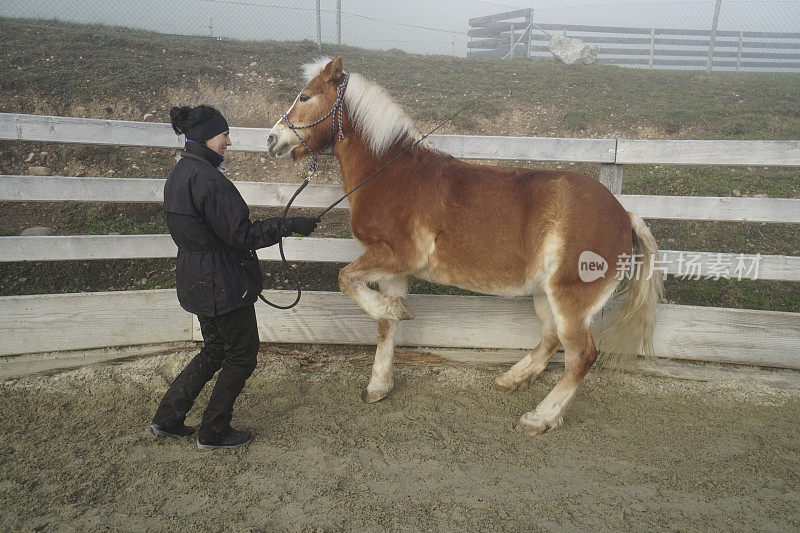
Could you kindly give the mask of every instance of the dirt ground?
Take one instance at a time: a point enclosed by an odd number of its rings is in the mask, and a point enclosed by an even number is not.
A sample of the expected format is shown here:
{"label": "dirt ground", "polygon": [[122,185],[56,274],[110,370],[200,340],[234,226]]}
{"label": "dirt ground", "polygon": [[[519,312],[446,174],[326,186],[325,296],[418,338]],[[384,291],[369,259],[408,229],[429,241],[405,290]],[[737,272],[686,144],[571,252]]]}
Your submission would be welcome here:
{"label": "dirt ground", "polygon": [[[370,347],[264,346],[258,368],[237,403],[233,424],[256,433],[253,443],[236,451],[199,452],[191,440],[160,440],[145,431],[161,394],[193,352],[167,354],[5,382],[0,387],[0,530],[119,531],[354,531],[402,530],[515,531],[575,529],[674,530],[797,530],[800,526],[800,390],[775,389],[760,385],[682,381],[592,370],[568,412],[564,428],[536,438],[525,437],[513,429],[518,417],[542,399],[561,373],[550,369],[527,390],[507,395],[496,394],[491,385],[497,369],[445,364],[433,357],[401,357],[393,393],[375,406],[362,403],[361,394],[369,378]],[[188,423],[199,423],[201,409],[191,411]],[[209,386],[197,401],[201,408],[208,399]]]}

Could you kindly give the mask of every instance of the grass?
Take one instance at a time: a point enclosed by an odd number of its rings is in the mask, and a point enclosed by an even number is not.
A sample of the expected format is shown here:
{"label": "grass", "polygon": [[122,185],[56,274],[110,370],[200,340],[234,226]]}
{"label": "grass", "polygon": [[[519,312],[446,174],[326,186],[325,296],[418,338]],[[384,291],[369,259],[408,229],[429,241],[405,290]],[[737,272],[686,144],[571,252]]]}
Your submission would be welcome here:
{"label": "grass", "polygon": [[[324,45],[322,54],[343,56],[347,70],[361,72],[384,86],[418,122],[434,125],[477,97],[477,103],[447,126],[455,133],[600,137],[608,133],[621,133],[630,138],[767,139],[799,139],[800,131],[800,74],[745,74],[663,71],[596,65],[571,68],[543,61],[477,61],[445,56],[417,56],[395,50],[384,52]],[[235,102],[253,103],[266,89],[272,102],[289,104],[302,86],[298,66],[319,55],[315,43],[223,41],[171,36],[122,28],[43,21],[0,20],[0,96],[4,112],[66,114],[78,104],[109,118],[122,118],[151,109],[166,117],[170,94],[195,91],[198,86],[214,88]],[[684,167],[658,166],[625,166],[624,194],[800,197],[800,175],[795,170],[758,167]],[[145,261],[74,264],[61,267],[0,264],[3,294],[82,290],[89,286],[144,288],[174,286],[174,276],[164,264]],[[794,225],[755,224],[650,220],[650,226],[664,249],[800,255],[800,234]],[[49,165],[56,174],[74,172],[77,163],[93,162],[85,175],[164,177],[174,161],[168,151],[34,143],[1,143],[0,172],[10,173],[29,152],[50,151]],[[800,311],[800,284],[756,281],[685,281],[670,278],[667,282],[669,300],[690,304]],[[49,214],[59,223],[59,234],[166,233],[161,212],[142,208],[65,203]],[[597,165],[557,163],[503,162],[511,166],[562,168],[597,175]],[[315,275],[309,266],[300,267],[322,287],[335,291],[335,267],[322,266]],[[414,281],[411,291],[438,294],[469,294],[462,290]],[[327,228],[329,236],[351,238],[347,220],[338,220]],[[257,60],[261,85],[236,76]],[[263,126],[263,117],[245,113],[237,117],[238,125]],[[0,218],[0,235],[16,235],[21,225]],[[110,267],[120,268],[126,283],[111,272]]]}

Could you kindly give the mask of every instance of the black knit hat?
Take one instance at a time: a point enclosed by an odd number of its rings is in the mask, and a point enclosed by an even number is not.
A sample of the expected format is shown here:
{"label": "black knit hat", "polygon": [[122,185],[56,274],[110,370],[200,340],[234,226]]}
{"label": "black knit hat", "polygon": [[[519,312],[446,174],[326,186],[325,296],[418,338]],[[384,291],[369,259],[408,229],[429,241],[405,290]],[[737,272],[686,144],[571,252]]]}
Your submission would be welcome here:
{"label": "black knit hat", "polygon": [[223,115],[213,107],[204,105],[199,105],[195,107],[185,106],[177,106],[172,108],[170,112],[171,122],[173,128],[176,134],[184,134],[187,140],[199,142],[204,142],[216,136],[229,130],[227,122]]}

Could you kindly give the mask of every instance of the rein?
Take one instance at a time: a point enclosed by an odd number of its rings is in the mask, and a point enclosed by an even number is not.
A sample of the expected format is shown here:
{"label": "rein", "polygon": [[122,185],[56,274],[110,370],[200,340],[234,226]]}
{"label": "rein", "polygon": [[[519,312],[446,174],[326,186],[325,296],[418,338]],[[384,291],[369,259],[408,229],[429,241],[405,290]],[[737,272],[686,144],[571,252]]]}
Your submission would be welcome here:
{"label": "rein", "polygon": [[[334,113],[334,118],[332,126],[332,130],[335,140],[338,126],[338,140],[344,140],[342,124],[342,105],[344,93],[350,75],[346,73],[343,81],[337,88],[337,98],[331,110],[321,118],[310,124],[297,127],[288,120],[287,113],[282,114],[282,119],[295,134],[304,146],[312,155],[312,162],[309,168],[309,173],[290,199],[285,208],[283,214],[285,219],[294,200],[307,185],[317,168],[318,152],[314,152],[296,130],[309,128],[318,124]],[[460,108],[457,112],[450,116],[383,165],[322,211],[317,214],[315,218],[319,219],[361,187],[440,128],[477,102],[479,98],[475,98]],[[279,309],[289,309],[298,304],[301,297],[301,290],[300,283],[295,281],[297,295],[294,302],[287,306],[281,306],[268,301],[260,292],[258,296],[261,300],[273,307]],[[287,274],[292,271],[288,267],[288,262],[285,257],[283,247],[283,239],[282,236],[278,244],[282,263]]]}

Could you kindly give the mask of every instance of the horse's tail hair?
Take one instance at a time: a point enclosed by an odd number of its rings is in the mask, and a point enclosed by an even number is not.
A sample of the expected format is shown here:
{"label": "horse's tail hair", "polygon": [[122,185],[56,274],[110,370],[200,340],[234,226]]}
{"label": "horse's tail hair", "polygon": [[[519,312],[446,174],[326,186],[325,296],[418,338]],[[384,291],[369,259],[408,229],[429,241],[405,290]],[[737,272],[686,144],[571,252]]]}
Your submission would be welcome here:
{"label": "horse's tail hair", "polygon": [[639,355],[652,356],[654,351],[653,344],[656,305],[664,296],[663,274],[653,269],[653,262],[659,258],[658,246],[651,232],[643,220],[635,214],[628,212],[632,227],[633,251],[631,276],[618,294],[622,300],[609,325],[601,334],[599,346],[603,356],[603,365],[617,368],[622,363]]}

